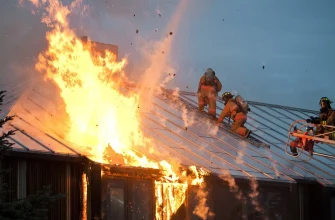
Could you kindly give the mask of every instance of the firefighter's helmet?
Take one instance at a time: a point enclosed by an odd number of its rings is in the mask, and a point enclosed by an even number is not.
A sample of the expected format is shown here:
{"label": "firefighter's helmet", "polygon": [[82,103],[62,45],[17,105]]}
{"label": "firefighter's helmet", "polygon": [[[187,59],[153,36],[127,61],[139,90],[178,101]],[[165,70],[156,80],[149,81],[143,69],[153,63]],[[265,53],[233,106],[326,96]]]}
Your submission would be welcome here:
{"label": "firefighter's helmet", "polygon": [[322,101],[328,108],[331,108],[330,104],[333,102],[331,101],[326,97],[322,97],[319,102],[320,106],[321,106]]}
{"label": "firefighter's helmet", "polygon": [[233,96],[230,92],[226,92],[222,94],[222,100],[226,102],[230,99],[234,97]]}

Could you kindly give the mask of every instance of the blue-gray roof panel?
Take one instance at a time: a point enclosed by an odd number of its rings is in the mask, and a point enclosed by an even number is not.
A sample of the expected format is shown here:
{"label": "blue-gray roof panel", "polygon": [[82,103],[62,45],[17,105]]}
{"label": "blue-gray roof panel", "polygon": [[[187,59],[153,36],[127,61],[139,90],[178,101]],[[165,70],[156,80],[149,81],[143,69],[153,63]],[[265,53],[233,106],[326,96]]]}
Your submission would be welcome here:
{"label": "blue-gray roof panel", "polygon": [[[172,158],[187,166],[192,165],[200,166],[218,174],[223,174],[228,171],[232,176],[244,178],[252,176],[271,181],[279,181],[294,182],[294,179],[312,179],[326,185],[335,185],[335,164],[333,159],[315,156],[307,162],[309,158],[306,154],[300,158],[293,158],[285,153],[288,128],[294,120],[307,118],[306,116],[317,114],[313,111],[255,102],[249,102],[251,110],[246,126],[253,131],[253,137],[262,142],[270,145],[270,149],[255,145],[230,132],[223,126],[218,127],[215,123],[196,111],[197,105],[197,97],[195,93],[179,92],[179,96],[172,97],[172,91],[167,90],[161,94],[157,94],[152,101],[152,109],[142,113],[142,127],[145,134],[151,138],[157,152],[147,155],[147,149],[136,149],[137,152],[156,160],[161,160]],[[64,117],[62,109],[65,105],[60,98],[56,100],[49,99],[58,89],[46,90],[42,83],[25,94],[12,110],[12,113],[19,115],[11,122],[21,130],[14,137],[16,150],[43,152],[53,154],[63,154],[80,155],[76,150],[80,147],[66,141],[64,137],[56,132],[58,127],[66,129],[70,126],[60,119]],[[315,151],[335,155],[335,146],[319,145],[315,147]],[[224,106],[221,100],[217,100],[217,116]],[[52,124],[52,127],[47,127],[47,124]]]}

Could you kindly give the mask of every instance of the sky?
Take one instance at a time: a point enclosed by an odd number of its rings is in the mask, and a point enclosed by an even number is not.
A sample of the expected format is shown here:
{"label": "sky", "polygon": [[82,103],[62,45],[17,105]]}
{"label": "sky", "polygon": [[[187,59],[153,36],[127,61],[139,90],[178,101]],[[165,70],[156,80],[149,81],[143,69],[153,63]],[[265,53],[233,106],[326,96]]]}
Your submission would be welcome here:
{"label": "sky", "polygon": [[[79,36],[86,35],[95,41],[119,45],[119,58],[128,57],[127,75],[134,79],[145,72],[145,58],[142,52],[151,50],[150,43],[163,40],[171,31],[173,39],[171,53],[166,55],[168,62],[174,69],[176,76],[167,86],[177,87],[185,91],[196,92],[199,79],[208,67],[213,68],[223,85],[223,91],[236,91],[248,100],[317,110],[320,97],[326,96],[335,101],[334,85],[335,79],[335,1],[329,0],[320,1],[310,0],[252,0],[189,0],[178,25],[171,30],[167,29],[179,2],[183,0],[83,0],[84,6],[70,15],[71,26]],[[46,49],[45,33],[48,29],[41,22],[41,13],[31,14],[31,6],[27,3],[20,7],[15,0],[0,0],[0,87],[9,88],[20,88],[40,77],[33,68],[36,58],[40,52]]]}

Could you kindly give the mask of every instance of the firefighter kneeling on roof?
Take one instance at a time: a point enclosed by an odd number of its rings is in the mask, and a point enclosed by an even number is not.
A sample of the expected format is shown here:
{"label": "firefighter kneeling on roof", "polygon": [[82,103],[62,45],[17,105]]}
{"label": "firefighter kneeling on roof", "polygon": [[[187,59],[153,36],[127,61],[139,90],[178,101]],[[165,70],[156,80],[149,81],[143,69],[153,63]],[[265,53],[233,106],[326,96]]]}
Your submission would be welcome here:
{"label": "firefighter kneeling on roof", "polygon": [[250,110],[247,105],[243,106],[243,102],[247,104],[242,98],[241,96],[236,96],[235,100],[233,96],[230,92],[225,92],[222,96],[222,100],[225,102],[225,106],[221,113],[221,114],[217,122],[218,124],[223,122],[223,121],[225,117],[229,117],[234,120],[231,127],[231,130],[240,135],[245,137],[249,137],[251,131],[244,126],[247,120],[247,112],[250,111]]}
{"label": "firefighter kneeling on roof", "polygon": [[197,93],[198,95],[198,107],[201,112],[204,112],[204,108],[208,103],[208,115],[212,116],[215,120],[216,118],[216,101],[217,93],[221,91],[222,85],[218,78],[215,76],[215,72],[210,68],[208,68],[205,73],[201,78],[199,84]]}

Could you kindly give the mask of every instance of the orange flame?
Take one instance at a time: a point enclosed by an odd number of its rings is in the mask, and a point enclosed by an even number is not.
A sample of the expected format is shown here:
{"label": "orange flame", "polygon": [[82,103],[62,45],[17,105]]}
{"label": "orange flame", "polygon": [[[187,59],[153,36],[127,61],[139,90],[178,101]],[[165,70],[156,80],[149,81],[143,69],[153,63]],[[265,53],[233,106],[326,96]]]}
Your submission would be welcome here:
{"label": "orange flame", "polygon": [[126,156],[124,163],[128,165],[157,168],[159,168],[159,164],[148,160],[145,156],[141,157],[136,154],[132,147],[142,147],[150,145],[150,140],[145,137],[140,129],[140,119],[138,111],[139,98],[137,94],[125,94],[125,91],[121,91],[120,84],[125,77],[123,70],[126,60],[119,62],[115,61],[115,55],[108,51],[104,57],[100,56],[93,58],[90,52],[90,45],[84,46],[83,44],[69,27],[67,16],[76,4],[72,3],[69,7],[64,6],[57,0],[49,0],[49,5],[44,1],[40,2],[31,0],[34,5],[46,4],[46,8],[49,14],[44,16],[43,21],[53,28],[47,35],[49,46],[48,50],[40,55],[36,67],[39,72],[45,73],[47,77],[55,82],[60,89],[60,94],[64,101],[66,111],[69,116],[71,126],[66,136],[68,140],[80,146],[85,146],[81,150],[87,154],[91,159],[101,162],[106,162],[103,157],[106,147],[110,146],[116,153]]}
{"label": "orange flame", "polygon": [[87,182],[86,175],[84,172],[82,175],[82,195],[83,199],[82,204],[82,220],[87,220]]}
{"label": "orange flame", "polygon": [[171,219],[171,218],[175,212],[176,213],[179,207],[183,206],[182,205],[185,201],[185,196],[188,185],[187,184],[179,183],[169,183],[155,182],[155,186],[156,206],[156,220]]}
{"label": "orange flame", "polygon": [[201,185],[204,181],[204,176],[208,176],[209,174],[210,173],[204,170],[205,169],[200,168],[198,172],[197,168],[194,166],[190,166],[189,168],[193,173],[195,176],[194,180],[193,178],[191,184],[194,185]]}
{"label": "orange flame", "polygon": [[[163,211],[164,219],[168,219],[184,201],[188,183],[201,185],[205,171],[201,169],[197,171],[196,167],[191,168],[195,175],[195,179],[187,180],[183,183],[179,183],[181,174],[179,175],[175,172],[176,168],[166,161],[159,162],[150,160],[145,156],[141,155],[137,152],[146,152],[152,145],[151,140],[144,135],[140,128],[141,120],[138,108],[140,100],[139,95],[123,88],[123,83],[128,81],[124,73],[124,68],[127,62],[125,58],[120,62],[116,62],[116,55],[106,50],[104,56],[92,53],[90,43],[84,44],[70,28],[67,18],[71,11],[80,4],[81,0],[76,0],[66,7],[58,0],[29,0],[35,7],[45,7],[46,11],[42,20],[51,29],[46,35],[49,44],[47,50],[39,55],[36,69],[57,85],[65,104],[65,110],[69,117],[70,129],[64,132],[67,140],[73,143],[77,146],[81,146],[79,150],[91,159],[95,161],[107,163],[113,162],[113,157],[108,161],[104,156],[104,152],[109,149],[123,157],[123,163],[127,165],[162,169],[165,176],[164,181],[169,183],[156,182],[157,210],[156,216],[160,216]],[[82,175],[84,202],[83,219],[86,219],[87,186],[86,175]]]}

